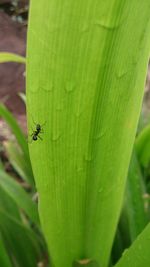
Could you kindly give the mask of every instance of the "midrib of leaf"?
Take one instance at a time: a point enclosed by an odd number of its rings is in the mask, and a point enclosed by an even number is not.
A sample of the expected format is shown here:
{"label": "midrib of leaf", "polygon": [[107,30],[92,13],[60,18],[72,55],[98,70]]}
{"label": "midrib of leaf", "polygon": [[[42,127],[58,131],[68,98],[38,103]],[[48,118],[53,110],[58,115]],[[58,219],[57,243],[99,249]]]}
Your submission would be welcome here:
{"label": "midrib of leaf", "polygon": [[[113,1],[110,8],[110,1],[63,1],[57,0],[45,1],[45,6],[41,0],[37,2],[31,1],[30,23],[28,38],[27,87],[27,104],[29,119],[28,125],[30,130],[33,125],[31,114],[37,123],[46,123],[44,127],[43,141],[30,144],[30,153],[40,199],[39,208],[41,215],[41,219],[53,261],[56,267],[62,266],[70,267],[74,259],[92,258],[98,261],[99,265],[106,267],[117,222],[121,204],[125,180],[139,113],[147,61],[149,40],[145,28],[149,30],[147,23],[149,15],[149,6],[146,0],[142,5],[134,1],[127,1],[123,7],[125,1]],[[139,19],[140,8],[143,8],[143,12]],[[100,20],[105,12],[106,19]],[[140,39],[143,47],[139,47]]]}

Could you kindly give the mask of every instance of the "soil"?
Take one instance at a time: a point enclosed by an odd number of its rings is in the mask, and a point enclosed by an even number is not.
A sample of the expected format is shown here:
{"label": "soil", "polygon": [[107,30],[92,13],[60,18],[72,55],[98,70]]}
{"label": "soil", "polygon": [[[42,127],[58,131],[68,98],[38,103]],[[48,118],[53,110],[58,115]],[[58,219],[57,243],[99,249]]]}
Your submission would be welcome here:
{"label": "soil", "polygon": [[[24,56],[26,55],[26,38],[27,28],[28,0],[23,0],[19,1],[17,5],[13,6],[14,1],[6,0],[0,0],[0,52],[9,52],[18,54]],[[12,113],[16,116],[24,130],[26,129],[26,125],[25,106],[23,102],[20,98],[18,94],[20,92],[25,92],[25,68],[24,64],[12,63],[4,63],[0,65],[0,102],[5,104]],[[0,120],[0,127],[4,123]],[[6,128],[7,127],[1,127]]]}
{"label": "soil", "polygon": [[[11,63],[3,63],[5,64],[0,64],[0,101],[6,104],[8,108],[12,111],[17,114],[20,114],[25,113],[25,109],[23,104],[19,96],[18,95],[19,92],[24,92],[25,90],[25,67],[23,64]],[[26,27],[25,27],[18,23],[14,21],[12,21],[11,17],[4,13],[5,12],[0,12],[0,48],[0,52],[10,52],[18,54],[25,56],[26,42]]]}

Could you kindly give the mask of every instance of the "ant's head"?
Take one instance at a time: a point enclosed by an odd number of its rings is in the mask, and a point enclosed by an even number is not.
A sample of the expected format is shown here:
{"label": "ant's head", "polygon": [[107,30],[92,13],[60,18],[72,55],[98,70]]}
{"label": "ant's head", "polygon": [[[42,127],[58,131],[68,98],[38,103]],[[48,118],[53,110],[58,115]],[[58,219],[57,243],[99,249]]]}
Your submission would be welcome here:
{"label": "ant's head", "polygon": [[39,124],[36,125],[36,130],[39,131],[41,130],[41,125]]}

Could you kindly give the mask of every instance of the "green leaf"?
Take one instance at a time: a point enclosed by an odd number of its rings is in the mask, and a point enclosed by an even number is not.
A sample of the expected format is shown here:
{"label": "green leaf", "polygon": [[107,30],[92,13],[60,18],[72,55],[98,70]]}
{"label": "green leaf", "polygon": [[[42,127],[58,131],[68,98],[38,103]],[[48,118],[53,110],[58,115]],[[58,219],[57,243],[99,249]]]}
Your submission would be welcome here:
{"label": "green leaf", "polygon": [[20,176],[23,179],[30,184],[33,184],[34,180],[34,179],[31,166],[24,156],[21,149],[17,145],[17,144],[11,141],[6,141],[4,144],[5,149],[7,154],[7,156],[11,164],[15,170]]}
{"label": "green leaf", "polygon": [[11,253],[12,258],[12,262],[14,259],[16,263],[17,261],[17,266],[22,267],[36,267],[37,265],[38,260],[41,258],[41,254],[40,245],[37,241],[36,234],[35,236],[34,232],[24,226],[6,213],[2,212],[0,208],[0,227],[3,239],[5,242],[6,246]]}
{"label": "green leaf", "polygon": [[30,170],[30,174],[29,177],[30,181],[34,186],[34,183],[32,171],[29,155],[28,146],[28,142],[26,138],[24,133],[22,131],[15,118],[8,110],[4,105],[0,104],[0,117],[2,117],[7,123],[11,129],[17,140],[17,141],[21,148],[24,156],[24,160],[25,160],[27,165]]}
{"label": "green leaf", "polygon": [[25,155],[28,155],[28,148],[27,141],[24,134],[21,129],[16,120],[14,117],[3,104],[0,104],[0,117],[2,117],[7,122],[15,136],[21,148]]}
{"label": "green leaf", "polygon": [[141,174],[140,167],[138,161],[136,157],[135,149],[134,148],[132,155],[129,168],[126,187],[123,206],[116,235],[115,240],[113,247],[112,254],[113,263],[117,263],[116,262],[121,256],[124,250],[124,249],[128,248],[131,244],[142,231],[145,227],[148,222],[148,216],[147,211],[145,208],[144,198],[145,190],[146,190],[144,186],[143,178]]}
{"label": "green leaf", "polygon": [[150,6],[149,1],[145,0],[141,3],[136,0],[129,0],[125,1],[119,0],[75,0],[45,0],[43,5],[43,0],[32,1],[30,7],[30,19],[28,31],[27,62],[27,97],[28,129],[35,131],[33,120],[38,124],[43,125],[43,133],[39,134],[43,140],[38,139],[30,144],[30,155],[39,196],[39,209],[43,227],[48,244],[54,267],[71,267],[74,260],[82,257],[95,260],[100,266],[108,267],[109,257],[122,203],[128,167],[140,112],[147,66],[149,57],[150,37],[150,27],[149,20]]}
{"label": "green leaf", "polygon": [[4,242],[3,244],[1,233],[0,234],[0,266],[7,267],[13,267],[11,263],[5,247]]}
{"label": "green leaf", "polygon": [[0,184],[0,208],[2,211],[7,213],[13,217],[17,220],[20,221],[21,219],[19,210],[17,205],[14,201],[10,195],[10,194],[7,193],[1,185],[1,182]]}
{"label": "green leaf", "polygon": [[137,238],[130,248],[123,253],[123,255],[119,261],[115,266],[116,267],[140,267],[145,266],[145,267],[150,265],[149,246],[150,248],[150,224],[148,224],[148,225],[143,231]]}
{"label": "green leaf", "polygon": [[0,185],[7,193],[13,200],[17,205],[19,207],[24,210],[25,213],[29,216],[31,220],[37,224],[39,223],[38,213],[37,209],[37,205],[32,201],[29,195],[24,190],[14,179],[9,176],[4,172],[0,170]]}
{"label": "green leaf", "polygon": [[145,227],[148,222],[148,217],[145,210],[144,203],[144,194],[146,193],[146,189],[144,188],[144,184],[142,180],[142,177],[136,156],[135,152],[134,150],[130,164],[128,176],[127,183],[125,198],[126,204],[125,202],[124,213],[126,214],[129,226],[129,228],[131,240],[133,242],[136,238],[142,231]]}
{"label": "green leaf", "polygon": [[146,168],[150,162],[150,125],[147,125],[140,133],[136,139],[136,150],[138,158],[142,166]]}
{"label": "green leaf", "polygon": [[0,63],[10,62],[25,63],[26,63],[26,59],[23,57],[19,55],[11,53],[0,52]]}

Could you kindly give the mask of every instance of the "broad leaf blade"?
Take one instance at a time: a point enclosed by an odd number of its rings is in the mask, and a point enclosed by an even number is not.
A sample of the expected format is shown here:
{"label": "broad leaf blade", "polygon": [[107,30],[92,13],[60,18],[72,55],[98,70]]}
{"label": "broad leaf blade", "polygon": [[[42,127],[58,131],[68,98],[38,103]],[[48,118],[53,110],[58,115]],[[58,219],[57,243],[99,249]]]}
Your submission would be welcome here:
{"label": "broad leaf blade", "polygon": [[41,219],[54,265],[58,267],[62,266],[71,267],[73,261],[82,257],[95,260],[100,266],[107,267],[112,244],[120,212],[127,173],[138,120],[143,93],[144,83],[149,54],[150,38],[149,16],[150,6],[147,0],[141,3],[136,1],[108,0],[104,1],[100,0],[59,0],[45,0],[44,5],[42,0],[36,2],[32,0],[31,5],[28,38],[27,73],[27,94],[28,128],[35,130],[32,117],[37,124],[44,124],[43,142],[39,139],[30,145],[30,154],[39,195],[39,207]]}

